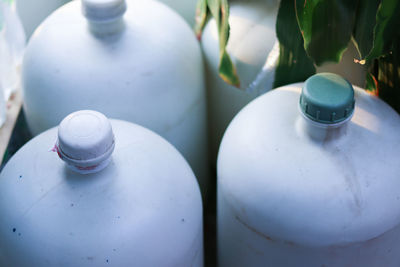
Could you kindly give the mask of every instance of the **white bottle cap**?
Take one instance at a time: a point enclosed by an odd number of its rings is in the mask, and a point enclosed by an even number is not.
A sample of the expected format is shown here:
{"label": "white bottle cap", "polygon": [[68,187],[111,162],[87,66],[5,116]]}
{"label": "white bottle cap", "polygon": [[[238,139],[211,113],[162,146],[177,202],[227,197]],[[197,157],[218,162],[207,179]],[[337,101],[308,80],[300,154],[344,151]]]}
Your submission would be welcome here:
{"label": "white bottle cap", "polygon": [[82,0],[82,11],[84,15],[88,20],[95,21],[107,21],[116,19],[120,17],[125,13],[126,9],[126,4],[125,0]]}
{"label": "white bottle cap", "polygon": [[58,140],[56,145],[56,149],[61,159],[65,161],[73,170],[82,173],[91,173],[99,171],[106,167],[109,161],[115,146],[114,136],[110,122],[104,115],[98,112],[89,110],[82,110],[68,115],[60,124],[58,130]]}

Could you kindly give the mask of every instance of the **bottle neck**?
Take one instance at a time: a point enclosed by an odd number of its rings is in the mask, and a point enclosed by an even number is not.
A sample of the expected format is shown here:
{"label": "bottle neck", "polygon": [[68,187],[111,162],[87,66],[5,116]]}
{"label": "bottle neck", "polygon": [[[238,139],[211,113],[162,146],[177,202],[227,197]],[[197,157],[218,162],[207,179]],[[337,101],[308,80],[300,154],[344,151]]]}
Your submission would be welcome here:
{"label": "bottle neck", "polygon": [[347,119],[341,122],[333,124],[327,124],[316,122],[310,119],[302,114],[298,120],[298,124],[301,134],[306,136],[314,141],[319,142],[328,142],[333,140],[337,140],[341,138],[346,135],[348,123],[351,118],[351,116]]}
{"label": "bottle neck", "polygon": [[125,27],[125,23],[123,18],[122,16],[111,20],[104,21],[100,21],[88,20],[88,22],[89,28],[92,33],[97,36],[102,36],[118,34],[118,33],[122,32]]}
{"label": "bottle neck", "polygon": [[82,174],[89,174],[99,172],[108,166],[111,160],[111,155],[114,150],[115,143],[113,142],[112,146],[108,150],[107,152],[100,156],[96,158],[88,160],[83,160],[73,159],[67,156],[60,148],[59,141],[57,142],[51,151],[57,153],[60,159],[67,163],[67,166],[73,171]]}
{"label": "bottle neck", "polygon": [[83,174],[87,174],[96,173],[101,171],[106,168],[109,164],[111,160],[111,157],[108,157],[99,163],[91,166],[79,165],[81,164],[74,165],[72,164],[67,166],[71,169],[71,170],[77,173]]}

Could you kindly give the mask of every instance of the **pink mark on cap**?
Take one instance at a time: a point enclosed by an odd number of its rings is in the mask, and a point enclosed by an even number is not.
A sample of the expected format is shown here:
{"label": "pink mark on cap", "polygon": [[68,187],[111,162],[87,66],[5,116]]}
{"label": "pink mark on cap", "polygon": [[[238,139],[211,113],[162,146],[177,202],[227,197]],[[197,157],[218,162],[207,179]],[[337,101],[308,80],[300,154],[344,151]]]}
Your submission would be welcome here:
{"label": "pink mark on cap", "polygon": [[56,143],[54,146],[50,151],[53,152],[57,152],[58,155],[60,159],[64,159],[63,158],[61,154],[57,145]]}
{"label": "pink mark on cap", "polygon": [[81,166],[75,166],[77,169],[82,170],[92,170],[99,166],[99,164],[95,165],[83,167]]}

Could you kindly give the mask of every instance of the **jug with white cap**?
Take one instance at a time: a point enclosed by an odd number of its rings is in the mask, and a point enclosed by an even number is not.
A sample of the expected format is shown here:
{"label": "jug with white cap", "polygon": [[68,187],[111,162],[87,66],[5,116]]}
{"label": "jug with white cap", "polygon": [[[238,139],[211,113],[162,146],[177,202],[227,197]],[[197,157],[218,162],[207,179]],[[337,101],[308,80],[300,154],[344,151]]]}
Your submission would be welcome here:
{"label": "jug with white cap", "polygon": [[[118,120],[109,120],[101,113],[88,110],[84,110],[70,114],[63,120],[58,128],[53,128],[37,136],[20,149],[7,164],[0,175],[0,266],[16,266],[20,267],[41,266],[181,266],[203,266],[202,204],[198,184],[188,164],[175,148],[158,135],[138,125]],[[48,150],[57,139],[54,149],[60,157]]]}

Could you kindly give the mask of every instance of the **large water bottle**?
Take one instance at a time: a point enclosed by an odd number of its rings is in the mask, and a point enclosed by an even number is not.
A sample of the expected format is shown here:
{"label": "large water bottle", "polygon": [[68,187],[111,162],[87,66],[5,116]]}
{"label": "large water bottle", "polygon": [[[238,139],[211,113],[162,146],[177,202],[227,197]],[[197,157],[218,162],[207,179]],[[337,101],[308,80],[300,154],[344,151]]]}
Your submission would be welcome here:
{"label": "large water bottle", "polygon": [[222,141],[218,159],[218,255],[220,267],[262,267],[266,266],[283,267],[341,267],[345,266],[360,267],[400,267],[400,137],[400,116],[381,100],[358,88],[353,89],[350,83],[337,75],[324,73],[309,78],[305,83],[289,85],[270,92],[256,99],[239,112],[228,128]]}
{"label": "large water bottle", "polygon": [[[108,120],[102,113],[86,110],[73,113],[65,118],[58,128],[54,128],[34,138],[18,151],[4,168],[0,176],[0,266],[8,267],[55,266],[76,267],[119,266],[162,267],[203,267],[202,205],[200,191],[194,175],[188,164],[175,148],[158,135],[138,125],[118,120]],[[54,150],[61,158],[49,150],[55,144]]]}

